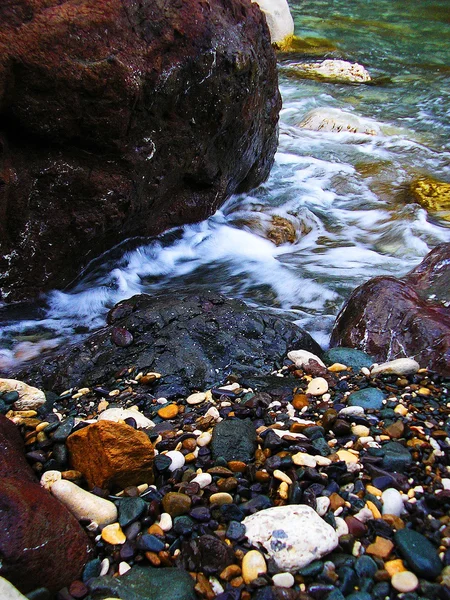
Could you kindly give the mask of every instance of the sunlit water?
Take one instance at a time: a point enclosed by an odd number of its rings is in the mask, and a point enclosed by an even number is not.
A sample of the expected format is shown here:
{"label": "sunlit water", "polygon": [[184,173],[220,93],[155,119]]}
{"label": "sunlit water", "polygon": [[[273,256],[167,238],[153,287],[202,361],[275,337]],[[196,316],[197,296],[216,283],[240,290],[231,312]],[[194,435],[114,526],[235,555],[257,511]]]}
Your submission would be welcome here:
{"label": "sunlit water", "polygon": [[[20,313],[20,320],[4,311],[1,336],[0,364],[6,366],[67,339],[73,340],[104,324],[105,313],[114,303],[138,293],[177,292],[188,289],[213,289],[263,309],[284,313],[307,329],[325,347],[336,315],[353,289],[368,279],[380,274],[402,275],[415,266],[430,249],[442,241],[450,241],[450,224],[427,212],[411,200],[408,189],[412,180],[424,175],[450,182],[450,13],[447,0],[413,2],[386,0],[304,0],[291,3],[297,35],[310,41],[312,59],[337,58],[362,63],[374,78],[374,85],[349,85],[294,79],[289,68],[292,63],[307,59],[300,54],[280,55],[280,86],[283,98],[278,154],[269,180],[250,194],[232,197],[221,210],[205,222],[170,232],[155,240],[135,240],[106,255],[68,292],[55,291],[47,297],[45,306]],[[308,131],[297,126],[311,109],[330,106],[376,122],[381,134],[373,135]],[[295,226],[295,241],[277,246],[267,238],[273,216],[285,217]]]}

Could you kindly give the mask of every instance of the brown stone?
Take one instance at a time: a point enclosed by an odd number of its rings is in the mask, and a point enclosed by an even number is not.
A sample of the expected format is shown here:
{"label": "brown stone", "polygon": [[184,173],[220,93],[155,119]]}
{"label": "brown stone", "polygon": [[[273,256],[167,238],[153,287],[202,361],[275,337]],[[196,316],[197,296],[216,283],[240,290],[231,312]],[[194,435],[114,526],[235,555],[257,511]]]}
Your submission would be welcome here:
{"label": "brown stone", "polygon": [[296,240],[297,235],[295,226],[292,222],[284,217],[274,215],[272,217],[270,225],[266,236],[277,246],[287,243],[293,244]]}
{"label": "brown stone", "polygon": [[292,401],[292,404],[296,410],[301,410],[306,407],[309,406],[309,402],[308,397],[304,394],[295,394]]}
{"label": "brown stone", "polygon": [[178,413],[178,407],[176,404],[170,403],[165,405],[162,408],[157,411],[157,413],[161,418],[166,419],[172,419],[176,417]]}
{"label": "brown stone", "polygon": [[2,477],[0,499],[0,557],[0,575],[11,581],[24,594],[36,588],[45,587],[51,591],[56,592],[80,577],[83,567],[89,559],[91,545],[88,537],[75,518],[67,509],[46,490],[38,484],[25,479]]}
{"label": "brown stone", "polygon": [[153,482],[153,463],[154,453],[153,446],[146,434],[125,424],[104,420],[88,426],[70,435],[66,442],[74,468],[82,473],[91,488],[97,486],[101,488],[123,488],[134,485]]}
{"label": "brown stone", "polygon": [[26,460],[24,443],[17,427],[14,423],[4,416],[0,414],[0,479],[11,476],[12,477],[19,478],[30,481],[36,481],[36,476]]}
{"label": "brown stone", "polygon": [[390,526],[396,530],[399,530],[404,528],[405,526],[404,522],[399,516],[390,514],[384,514],[383,516],[382,514],[382,519],[387,522]]}
{"label": "brown stone", "polygon": [[176,492],[170,492],[164,495],[162,502],[163,510],[173,517],[175,517],[186,514],[190,511],[192,502],[190,497],[188,495]]}
{"label": "brown stone", "polygon": [[394,439],[397,439],[402,437],[404,433],[405,428],[404,423],[400,420],[399,420],[386,427],[385,428],[383,433],[384,433]]}
{"label": "brown stone", "polygon": [[329,498],[330,502],[330,507],[332,511],[334,511],[341,507],[345,506],[345,501],[340,495],[336,493],[332,493]]}
{"label": "brown stone", "polygon": [[366,553],[370,555],[375,556],[384,560],[388,557],[394,548],[394,544],[389,540],[380,536],[376,536],[375,542],[369,545],[366,549]]}
{"label": "brown stone", "polygon": [[344,518],[348,528],[351,535],[357,538],[364,536],[367,532],[367,526],[361,521],[355,517],[350,515]]}
{"label": "brown stone", "polygon": [[237,461],[230,461],[226,464],[228,464],[228,468],[234,473],[244,472],[245,471],[247,466],[244,462],[235,460]]}

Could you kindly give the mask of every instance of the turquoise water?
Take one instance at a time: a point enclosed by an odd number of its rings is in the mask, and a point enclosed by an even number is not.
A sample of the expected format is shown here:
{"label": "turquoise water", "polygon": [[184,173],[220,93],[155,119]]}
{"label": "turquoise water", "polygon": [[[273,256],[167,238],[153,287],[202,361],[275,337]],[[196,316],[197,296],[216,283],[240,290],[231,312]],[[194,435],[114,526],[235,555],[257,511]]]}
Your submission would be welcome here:
{"label": "turquoise water", "polygon": [[[306,51],[279,55],[280,87],[283,96],[278,153],[269,180],[251,193],[233,197],[213,216],[206,221],[110,253],[69,292],[54,291],[47,297],[47,309],[21,318],[5,318],[0,336],[0,363],[6,367],[58,343],[104,324],[105,313],[115,302],[140,292],[157,293],[161,290],[214,289],[258,307],[284,314],[306,328],[325,347],[335,318],[350,291],[373,276],[387,274],[401,276],[417,265],[430,249],[444,241],[450,241],[450,223],[439,214],[429,213],[413,201],[409,188],[412,181],[426,175],[450,183],[450,8],[447,1],[304,0],[290,3],[296,27]],[[343,59],[362,64],[373,78],[372,84],[336,84],[295,78],[291,72],[294,63],[326,59]],[[374,136],[361,133],[311,131],[298,126],[310,111],[319,108],[337,109],[373,123],[379,132]],[[275,216],[288,219],[294,231],[293,239],[276,247],[268,236]]]}

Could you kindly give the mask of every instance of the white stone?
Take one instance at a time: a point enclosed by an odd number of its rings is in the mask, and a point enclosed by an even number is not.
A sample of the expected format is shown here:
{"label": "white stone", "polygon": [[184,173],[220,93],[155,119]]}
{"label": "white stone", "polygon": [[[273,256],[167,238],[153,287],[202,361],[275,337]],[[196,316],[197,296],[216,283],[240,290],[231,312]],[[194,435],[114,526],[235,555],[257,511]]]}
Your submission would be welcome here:
{"label": "white stone", "polygon": [[117,509],[114,503],[108,500],[99,497],[84,490],[70,481],[64,480],[60,480],[53,483],[51,489],[51,493],[67,507],[75,516],[78,520],[83,519],[89,519],[97,522],[100,527],[116,522],[118,515]]}
{"label": "white stone", "polygon": [[442,478],[441,482],[444,490],[450,490],[450,479],[448,478]]}
{"label": "white stone", "polygon": [[290,430],[272,429],[273,432],[281,438],[288,436],[289,437],[300,439],[306,439],[308,438],[304,434],[292,432],[288,431]]}
{"label": "white stone", "polygon": [[[7,580],[0,576],[0,598],[3,600],[26,600],[28,599]],[[26,570],[23,575],[26,576]]]}
{"label": "white stone", "polygon": [[172,516],[168,513],[161,513],[158,524],[164,532],[170,531],[173,525]]}
{"label": "white stone", "polygon": [[316,355],[308,351],[304,350],[295,350],[294,351],[290,351],[287,355],[289,359],[294,363],[297,368],[301,368],[305,365],[311,360],[316,361],[321,366],[325,367],[325,365],[321,359]]}
{"label": "white stone", "polygon": [[270,32],[271,42],[277,45],[284,46],[289,43],[294,33],[294,24],[287,0],[251,0],[258,4],[261,10],[265,15],[268,27]]}
{"label": "white stone", "polygon": [[366,506],[365,506],[357,513],[353,516],[363,523],[365,523],[370,520],[374,518],[372,511]]}
{"label": "white stone", "polygon": [[245,518],[243,522],[246,528],[246,535],[252,545],[262,545],[280,570],[294,572],[330,552],[338,545],[338,537],[334,529],[329,525],[310,507],[306,505],[286,505],[262,510]]}
{"label": "white stone", "polygon": [[213,591],[216,596],[224,592],[224,588],[223,587],[216,577],[210,576],[209,578],[209,582]]}
{"label": "white stone", "polygon": [[207,473],[200,473],[193,478],[190,483],[198,483],[201,489],[202,489],[211,484],[212,482],[212,478],[211,474]]}
{"label": "white stone", "polygon": [[206,393],[204,392],[196,392],[187,397],[186,400],[187,404],[192,405],[196,405],[201,403],[205,401],[206,399]]}
{"label": "white stone", "polygon": [[289,588],[293,587],[295,580],[292,574],[288,572],[283,572],[285,573],[279,573],[275,574],[272,578],[274,585],[278,587]]}
{"label": "white stone", "polygon": [[99,575],[100,577],[104,576],[108,572],[110,565],[109,559],[108,558],[104,558],[101,563],[101,569]]}
{"label": "white stone", "polygon": [[336,534],[337,534],[339,538],[345,535],[348,535],[349,531],[348,525],[347,524],[343,518],[339,517],[335,517],[336,527]]}
{"label": "white stone", "polygon": [[109,408],[99,414],[98,421],[107,420],[115,422],[123,421],[128,418],[133,418],[135,421],[138,429],[143,428],[152,428],[155,426],[154,422],[147,418],[143,414],[136,410],[119,408]]}
{"label": "white stone", "polygon": [[119,563],[118,572],[119,570],[119,575],[122,575],[131,570],[131,567],[127,562],[123,561]]}
{"label": "white stone", "polygon": [[35,410],[41,407],[46,401],[45,395],[43,391],[35,387],[33,387],[21,381],[13,379],[8,379],[0,378],[0,392],[8,392],[17,391],[19,394],[19,398],[14,402],[13,406],[14,410]]}
{"label": "white stone", "polygon": [[311,394],[309,395],[317,396],[322,395],[327,392],[329,387],[327,380],[322,377],[316,377],[311,380],[308,385],[306,390],[306,394]]}
{"label": "white stone", "polygon": [[321,131],[335,133],[356,133],[368,135],[379,135],[381,131],[379,125],[373,120],[360,117],[354,114],[330,107],[323,107],[314,109],[307,113],[298,126],[304,129],[315,131]]}
{"label": "white stone", "polygon": [[334,59],[328,59],[321,62],[309,63],[298,63],[293,65],[293,69],[300,75],[307,77],[313,77],[322,78],[333,82],[350,83],[365,83],[371,81],[371,77],[365,68],[361,65],[357,63],[351,63],[347,61]]}
{"label": "white stone", "polygon": [[267,571],[267,567],[266,562],[263,555],[259,551],[255,550],[251,550],[246,553],[242,561],[242,576],[246,585],[257,579],[260,574],[265,574]]}
{"label": "white stone", "polygon": [[209,432],[204,432],[199,435],[199,436],[196,441],[197,441],[197,446],[201,447],[206,446],[209,444],[212,438],[212,434]]}
{"label": "white stone", "polygon": [[326,513],[330,505],[330,501],[329,497],[323,496],[321,496],[316,499],[316,512],[317,512],[319,516],[323,517]]}
{"label": "white stone", "polygon": [[298,466],[304,466],[308,467],[315,468],[317,464],[317,461],[315,457],[307,453],[303,452],[298,452],[291,457],[294,464]]}
{"label": "white stone", "polygon": [[57,481],[62,480],[62,475],[60,471],[55,470],[51,470],[43,473],[40,480],[40,485],[49,491],[50,491],[53,484]]}
{"label": "white stone", "polygon": [[413,572],[407,571],[394,573],[391,579],[391,584],[398,592],[403,593],[413,592],[419,585],[419,581],[417,577]]}
{"label": "white stone", "polygon": [[402,497],[399,491],[393,488],[388,488],[382,492],[381,500],[383,504],[382,510],[382,514],[390,514],[394,515],[399,516],[404,512],[404,506]]}
{"label": "white stone", "polygon": [[176,450],[172,450],[165,453],[165,455],[169,457],[172,461],[172,462],[169,467],[169,471],[173,472],[175,470],[183,467],[185,463],[185,457],[181,452]]}
{"label": "white stone", "polygon": [[207,411],[206,410],[205,417],[211,417],[217,422],[221,421],[222,419],[218,410],[215,406],[211,406]]}
{"label": "white stone", "polygon": [[369,436],[370,432],[370,428],[366,426],[362,425],[356,425],[352,427],[352,433],[358,437],[360,438],[363,437],[363,438]]}
{"label": "white stone", "polygon": [[315,455],[314,457],[318,466],[329,466],[332,462],[330,458],[324,457],[320,455]]}
{"label": "white stone", "polygon": [[364,415],[364,408],[359,406],[347,406],[340,410],[338,414],[341,416],[360,416]]}
{"label": "white stone", "polygon": [[402,358],[379,364],[375,365],[371,367],[370,372],[371,376],[374,376],[385,373],[388,374],[393,374],[402,376],[405,375],[409,375],[417,373],[420,368],[420,366],[414,359],[410,358]]}

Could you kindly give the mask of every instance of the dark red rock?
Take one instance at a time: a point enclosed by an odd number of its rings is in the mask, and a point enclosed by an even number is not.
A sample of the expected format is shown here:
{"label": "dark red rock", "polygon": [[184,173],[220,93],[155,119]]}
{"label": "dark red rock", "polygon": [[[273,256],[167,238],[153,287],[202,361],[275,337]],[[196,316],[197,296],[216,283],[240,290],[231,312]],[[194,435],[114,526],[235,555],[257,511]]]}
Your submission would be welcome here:
{"label": "dark red rock", "polygon": [[441,244],[428,254],[419,266],[402,279],[391,277],[376,277],[356,289],[338,316],[331,337],[331,346],[345,346],[357,348],[366,352],[378,362],[404,357],[412,357],[421,365],[446,376],[450,375],[450,244]]}
{"label": "dark red rock", "polygon": [[1,482],[0,505],[0,557],[0,575],[11,581],[23,594],[39,587],[45,587],[54,592],[70,584],[74,580],[80,577],[83,568],[89,557],[91,547],[89,539],[73,515],[47,491],[38,484],[6,476]]}
{"label": "dark red rock", "polygon": [[4,416],[0,414],[0,481],[5,477],[14,477],[35,482],[36,480],[35,474],[29,465],[25,457],[25,448],[22,438],[16,425]]}
{"label": "dark red rock", "polygon": [[133,342],[133,336],[131,332],[124,328],[118,327],[113,327],[111,333],[111,339],[113,343],[117,346],[122,347],[126,347],[130,346]]}
{"label": "dark red rock", "polygon": [[56,0],[19,0],[0,4],[0,280],[0,293],[7,301],[36,296],[39,291],[68,284],[89,261],[126,238],[138,235],[154,235],[174,226],[203,219],[212,214],[231,193],[252,189],[268,176],[276,148],[278,112],[281,104],[277,84],[276,60],[267,26],[258,5],[247,0],[190,0],[170,2],[163,0],[118,0],[63,2]]}

